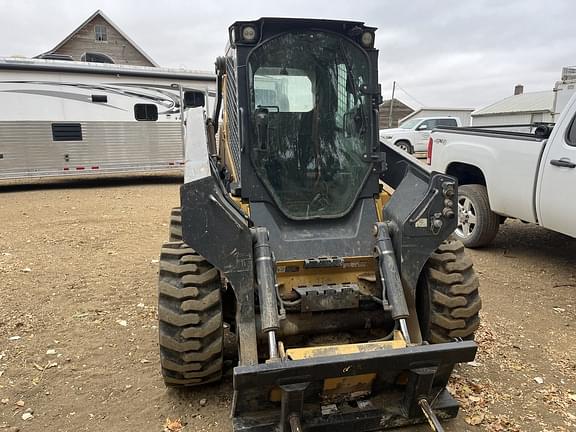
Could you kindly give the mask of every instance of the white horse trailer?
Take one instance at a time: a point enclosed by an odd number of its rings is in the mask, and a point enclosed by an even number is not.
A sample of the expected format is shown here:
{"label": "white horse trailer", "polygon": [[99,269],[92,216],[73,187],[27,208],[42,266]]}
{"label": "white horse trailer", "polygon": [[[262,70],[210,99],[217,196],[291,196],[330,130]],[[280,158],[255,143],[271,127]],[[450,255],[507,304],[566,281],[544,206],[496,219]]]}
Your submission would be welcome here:
{"label": "white horse trailer", "polygon": [[183,91],[191,89],[209,92],[215,88],[216,78],[212,73],[159,68],[31,59],[0,58],[0,179],[134,172],[146,172],[184,168],[183,142],[183,123],[181,105]]}

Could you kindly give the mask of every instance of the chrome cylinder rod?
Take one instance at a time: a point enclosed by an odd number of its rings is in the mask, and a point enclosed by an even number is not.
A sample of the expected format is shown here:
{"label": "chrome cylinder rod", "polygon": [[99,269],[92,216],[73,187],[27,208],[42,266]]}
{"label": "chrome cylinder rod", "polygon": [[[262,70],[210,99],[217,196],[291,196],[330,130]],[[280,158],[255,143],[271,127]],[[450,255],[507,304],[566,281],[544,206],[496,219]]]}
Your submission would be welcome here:
{"label": "chrome cylinder rod", "polygon": [[418,405],[419,405],[431,428],[435,432],[445,432],[439,420],[426,399],[423,398],[418,401]]}
{"label": "chrome cylinder rod", "polygon": [[402,318],[398,320],[398,321],[400,325],[400,329],[403,336],[407,344],[410,344],[411,342],[408,330],[406,319]]}
{"label": "chrome cylinder rod", "polygon": [[270,359],[278,359],[279,357],[276,335],[275,331],[272,330],[268,332],[269,353]]}

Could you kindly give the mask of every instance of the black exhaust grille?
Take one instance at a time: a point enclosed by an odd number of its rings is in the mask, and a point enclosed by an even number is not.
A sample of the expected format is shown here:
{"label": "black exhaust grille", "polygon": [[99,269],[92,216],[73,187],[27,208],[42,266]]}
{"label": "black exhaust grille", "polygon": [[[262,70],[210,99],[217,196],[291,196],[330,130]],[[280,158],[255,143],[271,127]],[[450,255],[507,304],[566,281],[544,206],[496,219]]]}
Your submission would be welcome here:
{"label": "black exhaust grille", "polygon": [[240,147],[239,124],[237,94],[237,80],[234,63],[234,57],[226,57],[226,97],[227,131],[227,135],[234,165],[236,169],[238,186],[241,184],[240,157],[241,148]]}

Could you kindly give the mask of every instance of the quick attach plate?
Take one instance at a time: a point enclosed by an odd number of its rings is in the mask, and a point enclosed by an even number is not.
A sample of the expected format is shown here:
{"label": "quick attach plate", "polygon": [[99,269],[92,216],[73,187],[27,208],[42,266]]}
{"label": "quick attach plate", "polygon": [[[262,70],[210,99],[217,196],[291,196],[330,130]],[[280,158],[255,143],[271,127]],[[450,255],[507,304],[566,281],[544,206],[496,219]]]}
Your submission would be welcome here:
{"label": "quick attach plate", "polygon": [[330,284],[328,285],[316,285],[294,288],[301,298],[301,312],[310,312],[349,309],[357,309],[359,305],[360,292],[357,284]]}

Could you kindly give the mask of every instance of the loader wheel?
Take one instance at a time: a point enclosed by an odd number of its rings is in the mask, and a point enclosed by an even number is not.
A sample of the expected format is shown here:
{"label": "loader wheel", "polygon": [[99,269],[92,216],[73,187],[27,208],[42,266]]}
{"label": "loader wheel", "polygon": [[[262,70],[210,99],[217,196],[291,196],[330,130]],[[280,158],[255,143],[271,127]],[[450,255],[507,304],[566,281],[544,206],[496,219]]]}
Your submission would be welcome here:
{"label": "loader wheel", "polygon": [[498,232],[500,223],[500,216],[492,212],[490,205],[486,187],[482,185],[474,184],[469,184],[458,187],[458,225],[454,234],[465,246],[471,248],[485,246],[492,242]]}
{"label": "loader wheel", "polygon": [[426,264],[418,282],[417,301],[417,308],[423,339],[433,343],[448,342],[456,338],[473,339],[475,330],[479,327],[479,312],[481,308],[481,299],[478,291],[479,285],[478,277],[475,273],[471,259],[465,255],[465,249],[462,243],[456,240],[447,240],[432,254]]}
{"label": "loader wheel", "polygon": [[223,329],[221,295],[221,280],[218,271],[201,256],[181,242],[169,242],[164,244],[161,251],[158,289],[159,293],[158,311],[160,356],[163,378],[167,386],[196,386],[219,380],[222,374],[223,350]]}
{"label": "loader wheel", "polygon": [[178,241],[182,241],[182,236],[181,213],[181,209],[178,207],[171,210],[169,229],[169,241],[171,242]]}

